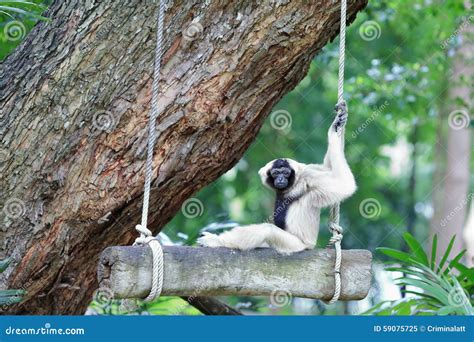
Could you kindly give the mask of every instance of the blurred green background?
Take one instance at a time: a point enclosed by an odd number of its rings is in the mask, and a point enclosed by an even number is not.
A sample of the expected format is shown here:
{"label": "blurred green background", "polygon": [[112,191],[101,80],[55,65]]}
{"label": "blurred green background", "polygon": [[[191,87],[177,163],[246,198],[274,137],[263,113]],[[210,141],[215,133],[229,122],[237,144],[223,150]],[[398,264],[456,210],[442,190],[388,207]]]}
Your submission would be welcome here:
{"label": "blurred green background", "polygon": [[[446,157],[442,157],[449,129],[447,122],[448,115],[458,99],[449,98],[449,90],[453,83],[453,63],[455,52],[463,42],[460,34],[467,21],[472,25],[473,12],[466,9],[462,1],[370,1],[368,6],[349,27],[347,32],[345,97],[349,105],[349,120],[346,131],[346,155],[358,183],[358,191],[342,205],[342,226],[346,229],[342,247],[373,250],[376,263],[387,259],[374,250],[381,246],[407,250],[402,234],[409,231],[425,248],[430,245],[430,227],[434,212],[433,198],[437,185],[437,174],[445,171]],[[200,206],[197,217],[189,218],[184,209],[164,228],[164,233],[172,242],[180,244],[193,244],[201,229],[219,231],[236,223],[247,224],[265,221],[272,212],[274,198],[272,193],[261,185],[256,171],[273,158],[288,157],[303,162],[322,162],[326,147],[327,130],[333,119],[333,111],[337,95],[338,38],[315,57],[308,74],[296,88],[279,102],[262,128],[257,138],[239,163],[219,179],[194,196]],[[318,301],[294,299],[288,306],[276,307],[266,298],[229,297],[222,299],[248,313],[309,314],[358,314],[365,308],[346,303],[330,306]],[[35,0],[22,6],[16,1],[0,1],[0,60],[9,54],[21,40],[8,40],[5,29],[10,21],[20,20],[29,31],[40,18],[30,13],[40,14],[50,1]],[[177,298],[164,298],[152,304],[137,303],[129,312],[168,314],[192,314],[198,312]],[[327,229],[327,211],[323,211],[318,246],[325,246],[329,237]],[[118,306],[104,307],[96,302],[91,305],[91,313],[120,313]],[[282,130],[275,128],[275,115],[283,113],[292,124]],[[369,297],[366,309],[379,301],[387,299],[380,290]],[[369,199],[374,205],[374,211],[364,215],[362,206]],[[473,176],[466,181],[472,194]],[[460,80],[472,88],[473,79]],[[14,4],[17,10],[7,9]],[[472,157],[469,163],[472,171]]]}

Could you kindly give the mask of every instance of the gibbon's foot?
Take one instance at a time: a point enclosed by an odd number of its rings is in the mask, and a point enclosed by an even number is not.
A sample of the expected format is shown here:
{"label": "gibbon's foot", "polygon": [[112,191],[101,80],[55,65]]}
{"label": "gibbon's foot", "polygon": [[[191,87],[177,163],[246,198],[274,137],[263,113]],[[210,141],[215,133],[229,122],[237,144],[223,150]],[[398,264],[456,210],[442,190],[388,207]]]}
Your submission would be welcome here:
{"label": "gibbon's foot", "polygon": [[336,132],[339,132],[346,124],[348,116],[347,110],[347,106],[345,101],[344,101],[340,103],[338,103],[335,107],[336,117],[334,121],[333,126]]}
{"label": "gibbon's foot", "polygon": [[223,247],[224,245],[218,235],[207,232],[203,232],[202,236],[197,239],[197,243],[201,246],[206,247]]}

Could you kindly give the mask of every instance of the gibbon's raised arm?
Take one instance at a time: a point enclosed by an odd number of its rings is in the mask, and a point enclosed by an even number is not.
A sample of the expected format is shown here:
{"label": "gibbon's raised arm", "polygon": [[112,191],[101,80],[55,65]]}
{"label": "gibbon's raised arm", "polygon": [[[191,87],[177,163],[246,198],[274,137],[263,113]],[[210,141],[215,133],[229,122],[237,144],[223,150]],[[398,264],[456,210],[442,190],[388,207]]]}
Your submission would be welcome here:
{"label": "gibbon's raised arm", "polygon": [[347,118],[347,115],[345,109],[338,115],[328,131],[328,148],[323,165],[315,164],[309,164],[302,170],[301,179],[305,182],[311,193],[317,206],[322,207],[330,206],[347,198],[354,193],[356,189],[356,185],[354,177],[344,155],[343,145],[338,132],[344,124]]}
{"label": "gibbon's raised arm", "polygon": [[318,236],[320,217],[320,208],[334,204],[343,200],[351,195],[356,189],[355,180],[344,156],[343,145],[338,134],[343,128],[347,119],[346,107],[344,103],[336,108],[336,118],[328,131],[328,148],[325,158],[324,164],[303,164],[288,158],[276,159],[268,163],[260,169],[259,174],[264,185],[275,191],[275,207],[273,215],[274,224],[266,223],[238,227],[218,235],[207,232],[197,240],[201,246],[215,247],[225,247],[245,250],[260,247],[272,247],[282,253],[291,253],[314,248]]}

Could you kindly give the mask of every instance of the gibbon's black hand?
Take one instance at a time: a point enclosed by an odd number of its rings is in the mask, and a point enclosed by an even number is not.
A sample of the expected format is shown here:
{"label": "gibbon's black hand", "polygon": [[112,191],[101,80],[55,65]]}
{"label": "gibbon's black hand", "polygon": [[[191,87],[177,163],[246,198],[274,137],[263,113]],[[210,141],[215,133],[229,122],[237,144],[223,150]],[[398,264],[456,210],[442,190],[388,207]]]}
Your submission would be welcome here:
{"label": "gibbon's black hand", "polygon": [[348,116],[347,110],[347,106],[345,101],[344,101],[340,103],[338,103],[335,107],[335,111],[336,117],[333,124],[334,129],[336,132],[340,132],[341,130],[346,124]]}

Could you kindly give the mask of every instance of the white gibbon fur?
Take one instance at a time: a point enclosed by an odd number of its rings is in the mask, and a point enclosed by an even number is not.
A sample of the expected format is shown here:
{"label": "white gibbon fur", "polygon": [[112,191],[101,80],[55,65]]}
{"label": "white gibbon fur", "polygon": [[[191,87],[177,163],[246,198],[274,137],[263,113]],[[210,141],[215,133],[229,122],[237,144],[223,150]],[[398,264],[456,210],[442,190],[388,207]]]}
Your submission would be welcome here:
{"label": "white gibbon fur", "polygon": [[[219,235],[206,233],[198,239],[198,244],[209,247],[225,247],[243,250],[247,250],[262,247],[274,247],[278,252],[286,254],[314,248],[318,237],[321,208],[327,207],[342,201],[352,195],[356,189],[354,177],[345,158],[343,145],[339,135],[347,119],[347,113],[345,105],[341,107],[336,108],[337,115],[328,132],[328,147],[323,164],[305,164],[289,159],[279,159],[271,161],[259,170],[259,175],[264,185],[276,191],[277,197],[273,216],[275,222],[279,221],[278,226],[272,223],[265,223],[240,226]],[[273,178],[273,173],[278,178]]]}

